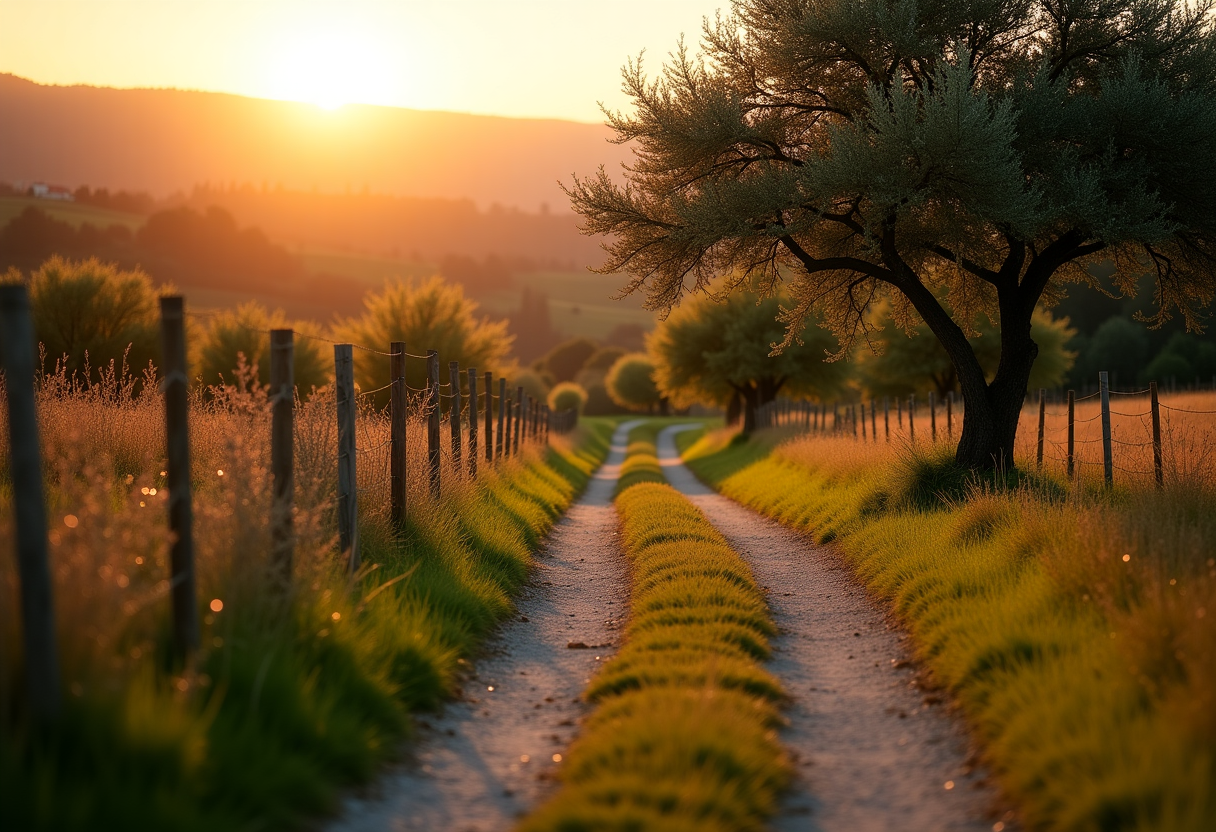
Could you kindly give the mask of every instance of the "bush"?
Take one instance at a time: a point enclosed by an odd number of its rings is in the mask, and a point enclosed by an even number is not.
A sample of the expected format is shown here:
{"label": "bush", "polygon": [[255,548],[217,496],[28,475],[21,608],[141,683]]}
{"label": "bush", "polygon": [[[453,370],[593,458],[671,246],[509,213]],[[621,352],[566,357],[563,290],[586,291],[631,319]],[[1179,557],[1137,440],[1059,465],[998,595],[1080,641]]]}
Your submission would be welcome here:
{"label": "bush", "polygon": [[592,356],[598,352],[598,345],[593,341],[586,338],[576,338],[562,343],[549,352],[544,359],[544,366],[557,382],[564,382],[573,381],[575,377],[584,367]]}
{"label": "bush", "polygon": [[612,366],[606,378],[606,386],[609,394],[614,402],[623,407],[637,411],[651,411],[662,402],[663,398],[655,382],[655,365],[645,353],[633,353],[621,357]]}
{"label": "bush", "polygon": [[546,401],[550,390],[550,386],[542,375],[532,370],[523,370],[515,375],[513,379],[509,379],[509,383],[512,388],[522,386],[526,394],[533,399],[541,401]]}
{"label": "bush", "polygon": [[583,387],[573,382],[562,382],[555,386],[549,393],[547,401],[551,409],[555,412],[573,409],[580,413],[587,400],[587,394]]}
{"label": "bush", "polygon": [[55,256],[44,263],[30,278],[29,289],[32,319],[37,338],[45,347],[47,357],[52,363],[64,357],[67,373],[83,372],[88,365],[92,377],[112,361],[119,367],[124,361],[136,371],[159,361],[160,347],[158,293],[145,273],[139,270],[121,271],[113,264],[106,264],[94,259],[71,261]]}
{"label": "bush", "polygon": [[[513,337],[508,334],[506,321],[477,317],[477,304],[465,296],[461,286],[444,282],[442,278],[433,277],[417,285],[412,281],[391,283],[378,293],[369,293],[365,299],[366,312],[362,317],[342,320],[335,328],[337,338],[387,353],[392,341],[404,341],[409,354],[422,355],[430,348],[439,351],[440,383],[447,381],[448,361],[458,361],[462,369],[472,366],[481,374],[488,370],[500,377],[512,348]],[[386,405],[390,395],[387,389],[389,382],[389,361],[385,356],[360,350],[355,353],[356,379],[364,390],[380,390],[373,398],[378,407]],[[412,358],[406,360],[406,383],[416,389],[424,389],[426,381],[426,361]]]}
{"label": "bush", "polygon": [[293,376],[296,387],[302,394],[326,384],[332,373],[333,357],[327,345],[300,335],[318,335],[316,326],[307,322],[289,322],[281,310],[270,312],[256,302],[251,301],[233,310],[226,310],[213,316],[201,341],[198,358],[194,365],[195,375],[208,385],[233,382],[239,354],[243,354],[246,363],[253,371],[257,379],[264,383],[269,382],[269,329],[292,328],[297,332],[293,346]]}

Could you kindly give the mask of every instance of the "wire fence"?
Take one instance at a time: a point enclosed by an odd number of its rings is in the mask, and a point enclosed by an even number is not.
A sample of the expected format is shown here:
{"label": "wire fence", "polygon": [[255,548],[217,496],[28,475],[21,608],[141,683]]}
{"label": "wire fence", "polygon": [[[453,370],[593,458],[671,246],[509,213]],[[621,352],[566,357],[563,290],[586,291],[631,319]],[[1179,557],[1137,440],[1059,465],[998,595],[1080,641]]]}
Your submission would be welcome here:
{"label": "wire fence", "polygon": [[[1161,487],[1170,482],[1216,482],[1216,418],[1216,390],[1168,392],[1169,402],[1163,401],[1156,381],[1143,389],[1111,390],[1105,373],[1100,373],[1096,391],[1078,397],[1072,390],[1051,397],[1045,389],[1029,396],[1020,415],[1013,455],[1021,466],[1061,476],[1076,483],[1154,485]],[[941,397],[934,395],[843,404],[779,399],[756,408],[757,428],[790,427],[800,431],[852,437],[861,442],[926,442],[954,441],[961,429],[962,402],[951,393]],[[1049,398],[1056,400],[1051,408],[1047,406]]]}
{"label": "wire fence", "polygon": [[[268,520],[271,568],[285,584],[292,579],[295,537],[297,457],[310,477],[337,469],[329,489],[312,482],[300,483],[308,493],[333,494],[326,501],[337,516],[339,552],[352,576],[360,574],[359,495],[388,504],[393,534],[408,535],[407,512],[418,500],[438,501],[445,482],[462,489],[506,459],[519,456],[527,446],[545,447],[553,433],[568,433],[578,423],[575,411],[554,412],[545,402],[501,378],[495,395],[492,374],[449,362],[446,382],[440,379],[438,352],[410,353],[400,341],[387,345],[388,351],[285,329],[262,330],[225,316],[227,322],[269,339],[269,381],[264,385],[248,365],[238,370],[236,385],[205,385],[210,397],[191,389],[186,360],[189,318],[216,319],[217,313],[186,313],[182,297],[161,298],[162,365],[159,379],[149,373],[140,389],[120,382],[115,402],[138,395],[144,407],[164,408],[164,433],[156,441],[165,452],[171,570],[168,580],[176,651],[186,658],[199,649],[200,632],[194,547],[194,489],[191,468],[192,419],[198,416],[236,416],[240,427],[230,442],[263,428],[269,436],[269,462],[256,479],[269,482]],[[49,717],[58,712],[58,655],[54,644],[48,542],[37,398],[49,393],[40,389],[28,295],[24,285],[0,286],[0,394],[10,415],[6,437],[11,465],[17,536],[22,542],[19,582],[23,606],[37,612],[24,629],[26,654],[39,657],[31,665],[30,702],[40,702]],[[329,343],[334,350],[334,380],[302,400],[294,382],[296,337]],[[355,387],[354,350],[386,360],[388,382],[369,389]],[[70,399],[77,395],[74,378],[56,374],[42,380]],[[422,388],[406,384],[407,360],[425,361]],[[425,478],[425,489],[410,488],[408,479]]]}

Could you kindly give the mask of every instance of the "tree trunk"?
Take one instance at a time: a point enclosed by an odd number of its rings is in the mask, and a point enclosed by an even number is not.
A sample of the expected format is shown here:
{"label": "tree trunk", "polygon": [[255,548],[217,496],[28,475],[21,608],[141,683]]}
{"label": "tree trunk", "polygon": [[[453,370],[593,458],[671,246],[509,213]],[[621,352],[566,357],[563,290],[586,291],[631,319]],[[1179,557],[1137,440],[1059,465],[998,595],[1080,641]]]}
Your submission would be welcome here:
{"label": "tree trunk", "polygon": [[669,414],[669,401],[667,397],[661,397],[659,403],[659,415],[666,418]]}
{"label": "tree trunk", "polygon": [[736,390],[732,395],[726,410],[725,421],[728,426],[733,425],[738,422],[742,414],[743,404],[743,399],[740,393]]}
{"label": "tree trunk", "polygon": [[743,435],[750,435],[756,428],[756,409],[761,404],[758,387],[754,384],[750,384],[744,387],[736,388],[743,398],[743,412],[744,418],[742,431]]}
{"label": "tree trunk", "polygon": [[1030,322],[1039,295],[1025,290],[1014,281],[998,289],[1002,345],[1000,365],[992,383],[988,383],[972,347],[962,330],[927,288],[917,280],[910,280],[902,289],[946,351],[954,367],[964,404],[963,424],[955,459],[960,466],[979,471],[1007,471],[1013,468],[1013,444],[1030,370],[1039,349],[1030,336]]}
{"label": "tree trunk", "polygon": [[974,384],[963,386],[964,415],[961,437],[956,453],[956,461],[961,465],[974,470],[1006,472],[1014,468],[1014,443],[1032,366],[1038,354],[1038,347],[1031,337],[1031,317],[1033,306],[1026,310],[1024,304],[1001,298],[1001,358],[996,375],[990,384],[984,384],[978,395]]}

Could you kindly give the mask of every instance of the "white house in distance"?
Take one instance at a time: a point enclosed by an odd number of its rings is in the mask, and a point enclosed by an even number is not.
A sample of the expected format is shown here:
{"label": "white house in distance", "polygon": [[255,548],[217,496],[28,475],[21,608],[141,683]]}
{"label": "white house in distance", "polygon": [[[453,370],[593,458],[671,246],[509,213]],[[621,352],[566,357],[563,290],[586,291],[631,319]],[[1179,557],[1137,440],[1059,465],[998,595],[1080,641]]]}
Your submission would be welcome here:
{"label": "white house in distance", "polygon": [[30,187],[29,193],[35,198],[65,201],[74,201],[74,196],[71,190],[66,187],[58,185],[52,185],[42,182],[35,182]]}

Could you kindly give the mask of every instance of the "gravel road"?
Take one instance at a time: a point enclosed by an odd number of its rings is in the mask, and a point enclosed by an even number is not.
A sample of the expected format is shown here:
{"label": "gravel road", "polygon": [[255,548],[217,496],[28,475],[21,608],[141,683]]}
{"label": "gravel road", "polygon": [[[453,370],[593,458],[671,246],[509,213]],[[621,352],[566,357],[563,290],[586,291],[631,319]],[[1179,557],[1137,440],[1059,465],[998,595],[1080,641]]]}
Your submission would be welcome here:
{"label": "gravel road", "polygon": [[[578,697],[601,661],[614,653],[628,610],[628,572],[617,542],[617,517],[611,501],[629,432],[641,420],[623,423],[613,434],[611,453],[582,496],[554,529],[537,558],[530,581],[517,600],[517,614],[492,637],[464,683],[460,698],[435,715],[422,716],[410,758],[387,771],[369,791],[346,799],[339,816],[324,828],[329,832],[400,832],[418,830],[454,832],[501,832],[552,791],[561,755],[589,709]],[[579,642],[587,648],[569,648]]]}
{"label": "gravel road", "polygon": [[866,591],[830,547],[816,546],[804,537],[706,488],[680,461],[674,442],[675,433],[695,426],[675,426],[660,432],[658,446],[663,471],[672,485],[691,499],[750,564],[758,582],[765,588],[779,632],[768,669],[780,679],[793,700],[782,740],[795,755],[799,776],[772,824],[774,829],[804,832],[867,832],[871,830],[961,831],[1013,827],[984,771],[970,763],[966,729],[936,695],[927,695],[916,686],[918,671],[905,646],[907,637]]}

